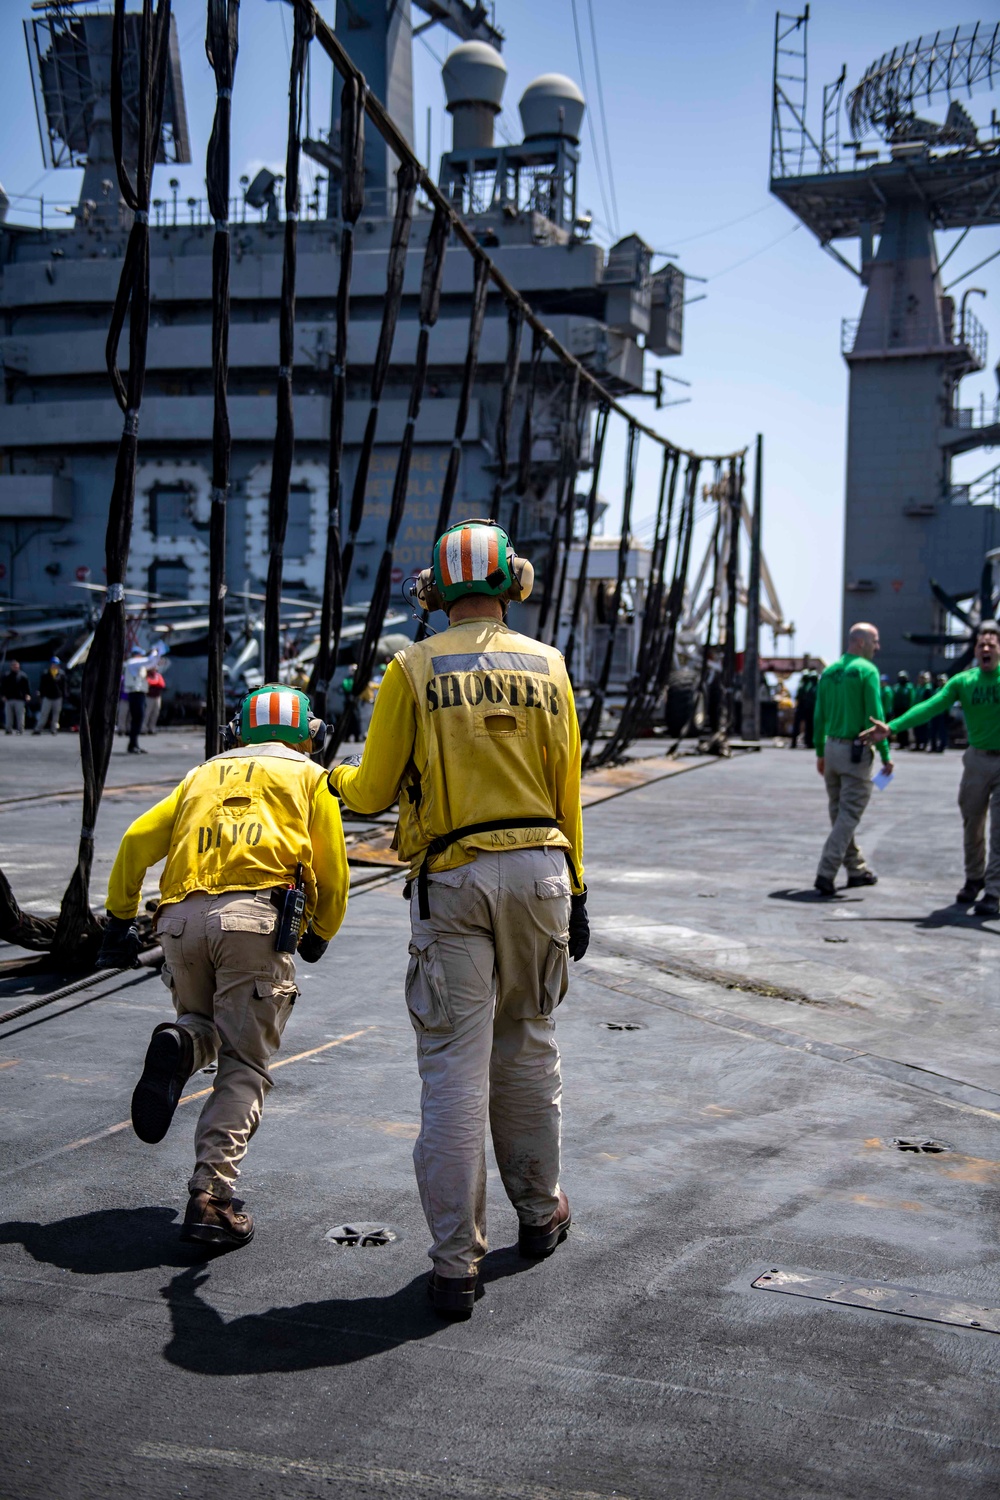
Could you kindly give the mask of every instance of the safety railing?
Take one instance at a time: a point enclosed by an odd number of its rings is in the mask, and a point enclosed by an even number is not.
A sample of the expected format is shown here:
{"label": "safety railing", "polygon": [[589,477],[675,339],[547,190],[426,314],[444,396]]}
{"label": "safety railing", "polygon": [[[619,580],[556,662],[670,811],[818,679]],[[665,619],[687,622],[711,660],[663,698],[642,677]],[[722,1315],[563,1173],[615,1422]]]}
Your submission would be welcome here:
{"label": "safety railing", "polygon": [[969,407],[953,408],[949,411],[947,425],[958,429],[976,430],[1000,424],[1000,400],[989,403],[982,394],[978,405]]}
{"label": "safety railing", "polygon": [[987,356],[987,333],[980,321],[967,309],[963,323],[957,330],[936,319],[914,320],[889,316],[880,321],[860,318],[843,319],[841,323],[841,354],[846,355],[870,354],[875,355],[917,350],[929,352],[965,349],[978,368],[984,368]]}

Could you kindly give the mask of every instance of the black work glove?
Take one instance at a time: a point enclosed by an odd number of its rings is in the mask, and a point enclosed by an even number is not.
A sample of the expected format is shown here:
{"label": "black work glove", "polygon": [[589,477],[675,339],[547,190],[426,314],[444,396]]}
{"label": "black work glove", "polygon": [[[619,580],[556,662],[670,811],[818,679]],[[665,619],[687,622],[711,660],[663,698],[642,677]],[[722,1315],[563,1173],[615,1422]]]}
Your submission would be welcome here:
{"label": "black work glove", "polygon": [[568,929],[569,933],[568,950],[569,955],[575,962],[584,957],[589,947],[590,927],[586,907],[587,893],[586,888],[583,892],[571,895],[571,910]]}
{"label": "black work glove", "polygon": [[319,937],[310,926],[299,940],[298,954],[305,962],[316,963],[324,956],[330,942]]}
{"label": "black work glove", "polygon": [[133,968],[137,966],[140,944],[138,928],[134,919],[122,919],[109,914],[106,922],[101,946],[96,963],[96,968]]}

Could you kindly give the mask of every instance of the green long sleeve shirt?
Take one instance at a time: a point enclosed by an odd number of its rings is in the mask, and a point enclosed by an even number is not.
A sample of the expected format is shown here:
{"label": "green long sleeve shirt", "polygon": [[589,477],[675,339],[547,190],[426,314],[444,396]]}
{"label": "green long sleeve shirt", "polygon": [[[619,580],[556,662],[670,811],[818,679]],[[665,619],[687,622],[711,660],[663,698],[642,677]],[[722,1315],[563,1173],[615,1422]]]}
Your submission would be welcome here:
{"label": "green long sleeve shirt", "polygon": [[[883,711],[879,673],[871,661],[846,652],[841,658],[826,668],[820,679],[814,725],[814,741],[817,757],[823,757],[827,738],[853,740],[870,727],[872,719],[881,720]],[[889,761],[889,744],[883,740],[877,746],[883,762]]]}
{"label": "green long sleeve shirt", "polygon": [[960,703],[964,714],[970,746],[980,749],[1000,751],[1000,668],[986,674],[978,665],[953,677],[931,697],[890,721],[889,728],[894,733],[920,725],[941,714],[947,713],[955,702]]}

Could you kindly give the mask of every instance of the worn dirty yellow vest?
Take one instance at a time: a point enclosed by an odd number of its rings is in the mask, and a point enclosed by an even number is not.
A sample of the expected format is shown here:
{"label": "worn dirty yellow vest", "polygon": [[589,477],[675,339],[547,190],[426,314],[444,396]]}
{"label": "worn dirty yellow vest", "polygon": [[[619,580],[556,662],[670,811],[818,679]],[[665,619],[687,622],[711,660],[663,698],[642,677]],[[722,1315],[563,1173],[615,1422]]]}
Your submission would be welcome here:
{"label": "worn dirty yellow vest", "polygon": [[[556,649],[510,630],[500,622],[478,619],[461,623],[398,654],[396,659],[409,681],[416,701],[416,731],[413,758],[399,799],[398,851],[414,868],[432,840],[461,827],[505,818],[561,818],[576,733],[575,707],[563,657]],[[430,869],[449,869],[467,862],[475,849],[504,849],[548,845],[569,849],[569,842],[557,828],[541,826],[469,835],[430,861]]]}
{"label": "worn dirty yellow vest", "polygon": [[316,905],[316,889],[310,835],[313,796],[325,778],[324,770],[288,746],[269,744],[225,752],[192,769],[181,788],[170,848],[160,885],[163,903],[178,901],[193,890],[213,891],[252,890],[291,883],[297,865],[302,864],[309,916]]}

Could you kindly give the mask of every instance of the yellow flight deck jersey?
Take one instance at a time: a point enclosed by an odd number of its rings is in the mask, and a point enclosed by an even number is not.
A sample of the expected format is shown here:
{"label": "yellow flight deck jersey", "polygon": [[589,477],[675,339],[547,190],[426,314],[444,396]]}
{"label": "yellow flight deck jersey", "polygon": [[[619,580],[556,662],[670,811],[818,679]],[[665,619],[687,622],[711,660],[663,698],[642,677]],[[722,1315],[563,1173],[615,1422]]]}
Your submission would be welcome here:
{"label": "yellow flight deck jersey", "polygon": [[177,903],[193,892],[251,891],[292,883],[297,865],[302,864],[306,898],[306,917],[319,938],[329,941],[339,929],[346,910],[349,876],[339,805],[327,786],[327,772],[294,749],[275,741],[227,751],[194,768],[171,794],[135,821],[126,831],[108,882],[107,911],[118,918],[129,919],[137,913],[145,870],[166,856],[167,862],[160,881],[162,904]]}
{"label": "yellow flight deck jersey", "polygon": [[573,889],[583,890],[580,737],[572,690],[562,655],[552,647],[512,631],[499,621],[478,619],[462,622],[397,654],[384,673],[360,767],[334,767],[329,781],[348,807],[367,816],[399,802],[398,853],[415,874],[431,841],[459,828],[495,820],[537,817],[556,820],[558,826],[484,832],[467,836],[430,861],[434,870],[450,869],[469,862],[475,851],[547,845],[567,850],[573,865]]}

